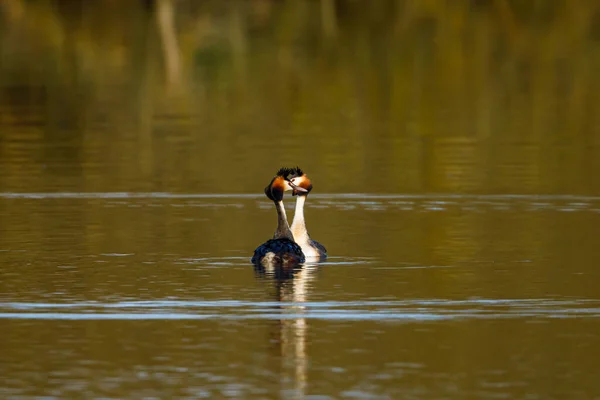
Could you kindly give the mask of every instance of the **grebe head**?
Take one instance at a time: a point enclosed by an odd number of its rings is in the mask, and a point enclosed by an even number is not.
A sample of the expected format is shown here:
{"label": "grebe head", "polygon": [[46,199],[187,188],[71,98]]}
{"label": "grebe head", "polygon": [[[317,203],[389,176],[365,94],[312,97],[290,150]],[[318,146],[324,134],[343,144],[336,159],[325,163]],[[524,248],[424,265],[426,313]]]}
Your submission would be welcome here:
{"label": "grebe head", "polygon": [[269,184],[264,190],[265,193],[268,198],[273,201],[282,201],[284,192],[290,190],[295,190],[291,185],[288,177],[294,173],[294,169],[288,168],[281,168],[276,175]]}
{"label": "grebe head", "polygon": [[292,194],[293,196],[298,195],[308,195],[312,189],[312,182],[302,170],[298,167],[292,168],[290,174],[288,174],[287,179],[289,185],[293,191]]}

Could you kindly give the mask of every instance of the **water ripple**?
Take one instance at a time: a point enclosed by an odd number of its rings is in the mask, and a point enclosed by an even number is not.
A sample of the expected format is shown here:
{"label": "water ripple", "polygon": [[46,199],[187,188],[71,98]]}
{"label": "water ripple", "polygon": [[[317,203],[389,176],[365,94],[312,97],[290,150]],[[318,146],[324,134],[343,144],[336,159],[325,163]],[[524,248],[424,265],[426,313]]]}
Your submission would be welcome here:
{"label": "water ripple", "polygon": [[[338,193],[336,194],[311,194],[311,207],[318,209],[334,208],[343,211],[363,210],[376,212],[389,210],[419,212],[441,212],[451,210],[459,210],[463,212],[480,212],[492,210],[498,212],[524,211],[529,212],[543,211],[566,212],[587,212],[600,213],[600,197],[568,195],[519,195],[515,194],[497,195],[429,194],[379,194],[357,193]],[[0,199],[19,199],[34,200],[57,199],[95,199],[103,201],[104,207],[170,207],[183,208],[188,207],[221,208],[225,207],[242,208],[248,206],[247,201],[254,201],[257,207],[265,209],[273,207],[261,194],[227,194],[217,193],[183,194],[160,192],[92,192],[88,193],[72,192],[48,193],[26,193],[6,192],[0,194]],[[288,208],[292,208],[293,204],[288,204]]]}
{"label": "water ripple", "polygon": [[561,300],[557,299],[481,299],[465,300],[421,299],[419,300],[387,301],[340,301],[306,302],[242,301],[235,300],[195,301],[178,300],[128,301],[110,303],[92,302],[60,303],[30,303],[20,302],[0,303],[0,319],[35,319],[80,320],[175,319],[226,319],[230,320],[249,319],[296,319],[300,318],[338,320],[417,320],[480,319],[533,318],[541,319],[562,318],[600,318],[600,301],[584,299]]}
{"label": "water ripple", "polygon": [[[579,202],[582,206],[591,201],[595,202],[600,201],[600,197],[596,196],[533,194],[485,194],[481,195],[465,194],[442,194],[438,193],[424,194],[382,194],[360,193],[317,193],[311,194],[311,198],[318,199],[365,199],[380,200],[409,199],[413,200],[426,199],[436,199],[441,205],[446,200],[467,200],[471,199],[488,200],[563,201]],[[1,192],[0,198],[56,199],[65,198],[88,199],[126,199],[130,198],[182,199],[264,199],[264,194],[216,193],[180,193],[158,192],[40,192],[36,193],[18,192]],[[547,203],[539,202],[543,205]]]}

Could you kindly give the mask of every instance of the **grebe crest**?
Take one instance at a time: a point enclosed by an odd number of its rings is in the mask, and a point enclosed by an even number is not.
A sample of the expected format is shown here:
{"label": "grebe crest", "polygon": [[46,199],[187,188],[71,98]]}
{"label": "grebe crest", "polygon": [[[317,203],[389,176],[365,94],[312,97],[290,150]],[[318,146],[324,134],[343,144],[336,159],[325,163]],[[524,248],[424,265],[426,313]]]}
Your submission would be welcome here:
{"label": "grebe crest", "polygon": [[284,192],[289,190],[293,190],[288,178],[294,174],[294,169],[290,168],[280,168],[269,184],[265,187],[264,192],[269,199],[273,201],[283,201],[283,196]]}
{"label": "grebe crest", "polygon": [[308,195],[313,188],[312,182],[308,177],[299,167],[289,169],[292,171],[286,176],[292,189],[292,196],[303,195]]}

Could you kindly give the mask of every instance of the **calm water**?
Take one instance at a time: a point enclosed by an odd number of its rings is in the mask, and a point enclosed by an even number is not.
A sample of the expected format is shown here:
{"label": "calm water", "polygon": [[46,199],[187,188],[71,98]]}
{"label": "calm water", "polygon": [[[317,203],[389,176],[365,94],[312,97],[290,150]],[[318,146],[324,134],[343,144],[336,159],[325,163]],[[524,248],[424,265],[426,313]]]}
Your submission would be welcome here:
{"label": "calm water", "polygon": [[255,274],[248,260],[254,247],[271,233],[274,217],[273,209],[261,196],[98,193],[8,194],[0,196],[1,282],[0,324],[4,344],[2,354],[3,396],[170,397],[294,398],[311,395],[335,398],[587,398],[600,394],[596,356],[600,350],[600,309],[597,240],[600,223],[600,198],[573,197],[313,195],[308,212],[313,236],[326,243],[332,256],[325,264],[305,267],[287,282]]}
{"label": "calm water", "polygon": [[[0,398],[86,398],[599,399],[600,309],[600,180],[600,90],[598,34],[593,22],[600,9],[591,2],[577,10],[559,1],[511,10],[509,2],[406,2],[231,2],[157,1],[156,12],[134,2],[0,2],[0,290]],[[315,183],[306,210],[310,235],[327,246],[331,258],[321,265],[306,265],[289,280],[256,273],[249,262],[253,249],[272,235],[277,216],[261,190],[280,166],[298,164]],[[293,198],[286,197],[289,218],[293,213]]]}

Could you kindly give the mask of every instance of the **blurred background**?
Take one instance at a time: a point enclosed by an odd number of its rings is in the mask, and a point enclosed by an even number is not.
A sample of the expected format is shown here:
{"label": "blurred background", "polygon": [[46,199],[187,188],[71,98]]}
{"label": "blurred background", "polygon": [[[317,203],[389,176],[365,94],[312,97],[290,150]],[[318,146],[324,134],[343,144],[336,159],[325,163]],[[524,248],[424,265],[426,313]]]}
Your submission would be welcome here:
{"label": "blurred background", "polygon": [[[261,398],[426,399],[591,399],[600,396],[597,365],[600,352],[600,252],[600,73],[600,1],[589,0],[0,0],[0,332],[4,333],[0,355],[0,398]],[[306,213],[310,235],[327,247],[330,257],[324,265],[304,265],[288,281],[255,274],[249,261],[254,248],[272,236],[276,215],[262,190],[280,166],[301,166],[314,182]],[[290,220],[294,200],[285,196]]]}
{"label": "blurred background", "polygon": [[365,1],[352,0],[136,1],[39,1],[5,0],[0,5],[0,183],[3,191],[145,191],[259,193],[279,165],[301,165],[315,180],[315,192],[411,193],[426,192],[599,194],[600,92],[600,3],[590,0],[573,3],[565,0]]}

